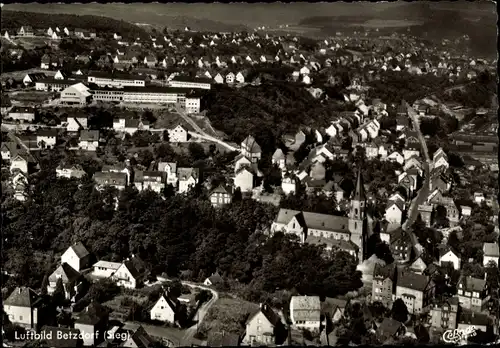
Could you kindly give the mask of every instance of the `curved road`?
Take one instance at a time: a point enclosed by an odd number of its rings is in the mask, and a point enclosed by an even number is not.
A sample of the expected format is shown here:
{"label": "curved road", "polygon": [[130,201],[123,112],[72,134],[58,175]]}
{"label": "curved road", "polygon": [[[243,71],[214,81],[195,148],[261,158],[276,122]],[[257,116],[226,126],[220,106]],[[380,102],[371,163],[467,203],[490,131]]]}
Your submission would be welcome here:
{"label": "curved road", "polygon": [[218,292],[213,289],[206,286],[184,281],[181,282],[184,286],[188,286],[192,288],[196,288],[208,291],[210,291],[212,295],[212,298],[201,306],[198,310],[196,315],[197,323],[186,329],[182,342],[183,345],[186,346],[191,345],[193,342],[194,336],[196,333],[199,326],[202,322],[207,313],[214,303],[218,300],[219,296]]}

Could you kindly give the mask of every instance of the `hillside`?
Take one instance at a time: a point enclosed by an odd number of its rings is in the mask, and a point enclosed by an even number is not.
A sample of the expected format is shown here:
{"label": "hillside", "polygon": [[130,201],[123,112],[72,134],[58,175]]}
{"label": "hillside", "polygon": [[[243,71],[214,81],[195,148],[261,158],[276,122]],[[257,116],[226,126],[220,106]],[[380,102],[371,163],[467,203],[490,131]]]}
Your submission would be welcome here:
{"label": "hillside", "polygon": [[85,15],[81,16],[72,14],[54,14],[1,10],[1,25],[2,31],[7,30],[17,31],[23,25],[30,25],[36,29],[45,29],[59,27],[60,29],[67,27],[71,30],[78,28],[89,30],[93,29],[98,33],[112,33],[117,32],[121,33],[124,38],[135,38],[140,37],[145,39],[149,37],[145,30],[137,26],[127,22],[106,17],[90,15]]}

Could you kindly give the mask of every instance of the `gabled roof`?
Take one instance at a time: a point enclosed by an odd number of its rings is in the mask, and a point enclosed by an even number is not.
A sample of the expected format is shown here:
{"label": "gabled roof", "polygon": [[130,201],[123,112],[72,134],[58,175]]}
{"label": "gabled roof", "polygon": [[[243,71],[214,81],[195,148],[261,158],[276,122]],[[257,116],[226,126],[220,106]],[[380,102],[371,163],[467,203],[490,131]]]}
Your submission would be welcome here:
{"label": "gabled roof", "polygon": [[377,329],[377,335],[381,341],[385,341],[391,337],[393,337],[402,326],[403,324],[400,322],[391,318],[384,318],[383,322],[381,324]]}
{"label": "gabled roof", "polygon": [[93,302],[85,308],[79,315],[75,323],[91,325],[96,325],[104,318],[108,315],[107,310],[103,306],[96,302]]}
{"label": "gabled roof", "polygon": [[73,245],[70,246],[69,249],[72,249],[75,253],[80,259],[85,257],[89,255],[89,252],[81,242],[78,242]]}
{"label": "gabled roof", "polygon": [[275,327],[281,323],[281,320],[279,316],[270,306],[266,304],[262,304],[260,308],[249,315],[249,316],[246,322],[247,324],[251,322],[252,320],[257,314],[262,313],[271,324]]}
{"label": "gabled roof", "polygon": [[469,276],[465,277],[462,277],[458,284],[463,284],[463,288],[467,291],[476,292],[481,292],[485,289],[487,282],[483,279],[476,278]]}
{"label": "gabled roof", "polygon": [[249,135],[241,144],[241,146],[246,148],[250,153],[259,153],[261,152],[261,148],[253,136]]}
{"label": "gabled roof", "polygon": [[67,263],[63,263],[49,276],[49,281],[57,281],[57,279],[61,278],[63,282],[64,283],[68,283],[72,282],[80,277],[80,273],[74,269],[68,264]]}
{"label": "gabled roof", "polygon": [[209,195],[211,195],[215,193],[231,194],[232,192],[232,191],[229,187],[225,187],[227,186],[221,184],[212,190],[211,190]]}
{"label": "gabled roof", "polygon": [[394,281],[396,273],[395,274],[396,268],[394,264],[384,265],[386,266],[379,264],[375,264],[373,275],[374,279],[376,278],[380,280],[384,280],[388,278]]}
{"label": "gabled roof", "polygon": [[80,140],[83,141],[89,141],[93,142],[95,141],[99,141],[99,131],[97,130],[81,130],[80,133]]}
{"label": "gabled roof", "polygon": [[199,178],[199,169],[197,168],[178,168],[177,170],[177,174],[180,181],[184,181],[189,179],[191,176],[196,180],[200,179]]}
{"label": "gabled roof", "polygon": [[4,305],[12,306],[25,307],[33,308],[38,301],[39,297],[35,292],[35,291],[30,288],[26,287],[17,287],[4,302]]}
{"label": "gabled roof", "polygon": [[483,246],[483,252],[484,256],[496,257],[500,257],[499,245],[496,243],[484,243]]}
{"label": "gabled roof", "polygon": [[412,272],[406,271],[400,271],[398,276],[397,285],[398,287],[402,287],[411,289],[419,291],[424,291],[427,287],[430,281],[428,277],[424,275]]}
{"label": "gabled roof", "polygon": [[290,308],[293,309],[293,317],[295,321],[320,321],[321,311],[321,304],[319,296],[292,296],[291,301]]}
{"label": "gabled roof", "polygon": [[129,339],[130,340],[135,344],[135,347],[140,348],[147,348],[153,345],[155,342],[142,326],[139,326],[137,329]]}
{"label": "gabled roof", "polygon": [[275,220],[276,223],[287,224],[295,216],[299,221],[303,221],[306,227],[310,229],[327,230],[348,233],[348,218],[346,217],[324,214],[315,213],[309,212],[304,212],[282,208],[279,211],[277,216]]}

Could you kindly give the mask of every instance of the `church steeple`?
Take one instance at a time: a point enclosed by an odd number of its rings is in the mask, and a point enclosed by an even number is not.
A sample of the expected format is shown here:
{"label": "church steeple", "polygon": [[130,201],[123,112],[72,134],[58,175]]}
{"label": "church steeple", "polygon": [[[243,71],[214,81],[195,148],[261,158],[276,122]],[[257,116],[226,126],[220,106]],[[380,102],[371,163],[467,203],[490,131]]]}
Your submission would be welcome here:
{"label": "church steeple", "polygon": [[358,170],[357,180],[354,195],[352,198],[352,200],[360,202],[362,202],[366,201],[365,189],[364,188],[361,170],[361,166]]}

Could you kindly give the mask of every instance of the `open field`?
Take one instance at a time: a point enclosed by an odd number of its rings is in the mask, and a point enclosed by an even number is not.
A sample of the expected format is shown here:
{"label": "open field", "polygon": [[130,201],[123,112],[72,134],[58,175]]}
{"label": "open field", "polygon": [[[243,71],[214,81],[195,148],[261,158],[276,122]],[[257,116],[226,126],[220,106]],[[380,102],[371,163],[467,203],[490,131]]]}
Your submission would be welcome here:
{"label": "open field", "polygon": [[11,101],[17,101],[27,103],[40,103],[40,104],[47,100],[51,99],[54,94],[53,92],[37,91],[32,90],[30,91],[16,91],[9,95]]}
{"label": "open field", "polygon": [[244,330],[244,325],[248,315],[259,308],[259,305],[239,299],[229,298],[220,298],[210,309],[207,314],[199,329],[201,333],[214,332],[222,332],[222,331],[240,334],[243,334]]}

